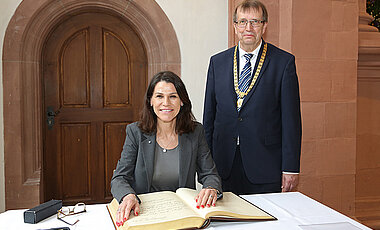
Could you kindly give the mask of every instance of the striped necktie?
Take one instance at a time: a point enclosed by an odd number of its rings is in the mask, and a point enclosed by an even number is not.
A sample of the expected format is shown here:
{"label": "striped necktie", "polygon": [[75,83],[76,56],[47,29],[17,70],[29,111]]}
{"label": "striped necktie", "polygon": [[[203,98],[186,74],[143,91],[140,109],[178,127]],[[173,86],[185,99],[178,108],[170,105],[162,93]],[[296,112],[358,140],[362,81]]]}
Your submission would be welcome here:
{"label": "striped necktie", "polygon": [[241,93],[242,92],[246,92],[248,88],[251,77],[252,68],[251,65],[251,59],[253,56],[253,54],[248,54],[248,53],[243,55],[246,60],[246,63],[243,68],[240,75],[238,83],[238,87]]}
{"label": "striped necktie", "polygon": [[[246,63],[243,68],[240,75],[238,83],[238,87],[240,92],[246,92],[248,88],[251,77],[251,68],[252,70],[251,63],[251,59],[253,56],[253,54],[247,54],[249,53],[242,55],[245,57],[246,61]],[[240,111],[241,107],[237,107],[238,112]],[[237,99],[239,99],[239,95],[237,95]]]}

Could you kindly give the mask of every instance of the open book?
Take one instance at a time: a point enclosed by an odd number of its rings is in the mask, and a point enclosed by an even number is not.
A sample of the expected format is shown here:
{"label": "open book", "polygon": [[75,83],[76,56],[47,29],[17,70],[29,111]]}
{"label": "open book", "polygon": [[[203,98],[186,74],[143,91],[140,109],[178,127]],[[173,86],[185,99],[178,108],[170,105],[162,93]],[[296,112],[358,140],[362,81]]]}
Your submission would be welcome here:
{"label": "open book", "polygon": [[273,220],[277,219],[254,205],[234,194],[230,192],[223,192],[223,198],[217,201],[215,207],[211,207],[198,209],[196,207],[195,197],[199,192],[195,190],[186,188],[180,188],[175,192],[166,191],[150,193],[139,195],[141,201],[140,208],[140,212],[138,216],[131,214],[129,219],[121,227],[117,227],[116,222],[116,213],[119,204],[115,198],[107,206],[109,212],[116,229],[126,230],[145,229],[173,229],[202,228],[208,226],[210,220],[239,221],[266,220]]}

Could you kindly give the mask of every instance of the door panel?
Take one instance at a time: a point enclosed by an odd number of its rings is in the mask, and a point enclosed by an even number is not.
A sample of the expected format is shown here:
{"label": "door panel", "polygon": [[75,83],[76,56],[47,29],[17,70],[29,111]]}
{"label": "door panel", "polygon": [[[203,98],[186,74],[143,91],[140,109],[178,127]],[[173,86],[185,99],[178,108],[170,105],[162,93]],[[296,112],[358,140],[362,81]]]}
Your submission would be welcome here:
{"label": "door panel", "polygon": [[[89,166],[90,158],[90,123],[85,124],[61,124],[62,136],[62,175],[63,183],[62,189],[63,199],[70,199],[74,198],[85,199],[91,194],[90,187],[90,170]],[[69,188],[71,189],[64,189]]]}
{"label": "door panel", "polygon": [[103,31],[104,43],[104,96],[105,94],[104,102],[105,100],[104,107],[123,107],[129,104],[130,96],[131,91],[129,87],[130,78],[129,70],[130,72],[129,66],[123,63],[129,63],[128,51],[127,51],[120,38],[114,34],[108,31]]}
{"label": "door panel", "polygon": [[88,68],[90,67],[88,61],[88,48],[89,44],[88,39],[88,29],[77,32],[71,37],[67,41],[62,48],[63,53],[59,55],[60,61],[60,84],[62,87],[60,96],[62,100],[61,104],[66,107],[66,106],[81,107],[89,107],[89,91]]}
{"label": "door panel", "polygon": [[125,136],[125,125],[138,119],[147,83],[147,61],[143,45],[132,27],[118,18],[110,15],[96,12],[75,15],[64,21],[53,30],[44,46],[43,59],[44,107],[52,106],[56,112],[54,119],[54,124],[50,129],[46,124],[44,130],[44,161],[43,165],[44,187],[44,200],[62,199],[65,204],[72,204],[81,201],[88,203],[102,203],[107,202],[111,199],[110,188],[110,181],[113,171],[120,156]]}
{"label": "door panel", "polygon": [[105,184],[105,192],[108,198],[112,197],[110,190],[110,183],[112,176],[113,171],[120,157],[113,153],[120,151],[120,146],[123,146],[125,138],[125,131],[126,123],[106,123],[105,126],[105,153],[104,151],[106,169]]}

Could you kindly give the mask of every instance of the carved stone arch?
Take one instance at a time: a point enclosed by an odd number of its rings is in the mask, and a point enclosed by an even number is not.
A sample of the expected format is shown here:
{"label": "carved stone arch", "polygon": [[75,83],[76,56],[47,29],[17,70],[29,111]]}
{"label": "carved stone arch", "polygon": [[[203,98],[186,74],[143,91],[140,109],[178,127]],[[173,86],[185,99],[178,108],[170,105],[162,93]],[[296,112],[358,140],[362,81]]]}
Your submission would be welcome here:
{"label": "carved stone arch", "polygon": [[148,78],[152,77],[156,72],[163,70],[170,70],[180,75],[180,52],[177,37],[170,21],[157,3],[153,0],[140,1],[126,0],[59,0],[55,1],[47,0],[24,0],[19,5],[8,26],[5,34],[3,50],[3,77],[4,117],[4,144],[6,209],[10,209],[30,207],[40,203],[42,193],[41,184],[42,152],[43,113],[42,108],[42,91],[40,71],[41,65],[41,53],[46,39],[51,31],[64,19],[74,14],[89,11],[101,11],[118,17],[133,27],[140,38],[145,47],[148,63]]}

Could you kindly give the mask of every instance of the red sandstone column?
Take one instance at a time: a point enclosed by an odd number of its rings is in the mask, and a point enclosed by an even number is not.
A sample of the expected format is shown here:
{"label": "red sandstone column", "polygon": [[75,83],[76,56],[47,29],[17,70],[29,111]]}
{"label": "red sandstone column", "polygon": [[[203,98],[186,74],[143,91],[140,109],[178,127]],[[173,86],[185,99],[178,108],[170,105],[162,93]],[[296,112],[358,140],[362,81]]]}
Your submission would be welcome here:
{"label": "red sandstone column", "polygon": [[358,86],[357,105],[357,151],[356,174],[356,193],[355,195],[356,211],[355,215],[357,219],[373,229],[380,229],[380,182],[378,178],[380,174],[380,145],[378,140],[380,139],[380,103],[379,105],[380,92],[380,33],[377,28],[367,25],[374,19],[366,13],[366,0],[359,0],[359,24],[358,29],[359,33],[358,52],[358,78],[357,82]]}

